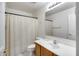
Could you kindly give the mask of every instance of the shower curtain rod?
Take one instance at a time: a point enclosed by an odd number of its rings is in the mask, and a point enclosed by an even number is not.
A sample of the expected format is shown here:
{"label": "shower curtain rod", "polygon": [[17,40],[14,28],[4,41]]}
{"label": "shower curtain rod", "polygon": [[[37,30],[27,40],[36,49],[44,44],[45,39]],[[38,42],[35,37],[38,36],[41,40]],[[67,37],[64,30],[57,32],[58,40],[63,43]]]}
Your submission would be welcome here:
{"label": "shower curtain rod", "polygon": [[53,20],[45,19],[47,21],[53,22]]}
{"label": "shower curtain rod", "polygon": [[[9,12],[5,12],[5,14],[9,14],[21,16],[26,17],[37,19],[39,18],[35,17],[29,16],[18,14]],[[52,22],[54,20],[44,19],[47,21],[51,21]]]}
{"label": "shower curtain rod", "polygon": [[37,19],[39,18],[35,17],[29,16],[18,14],[9,12],[5,12],[5,14],[9,14],[21,16],[26,17]]}

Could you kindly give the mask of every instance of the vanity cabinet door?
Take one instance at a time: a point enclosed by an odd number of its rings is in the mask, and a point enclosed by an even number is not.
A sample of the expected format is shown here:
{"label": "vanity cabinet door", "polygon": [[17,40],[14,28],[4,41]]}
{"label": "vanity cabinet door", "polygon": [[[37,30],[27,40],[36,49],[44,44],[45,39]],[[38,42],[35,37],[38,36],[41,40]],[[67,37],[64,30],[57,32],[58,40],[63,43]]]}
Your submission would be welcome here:
{"label": "vanity cabinet door", "polygon": [[35,54],[36,56],[40,56],[41,55],[40,51],[42,50],[40,48],[42,47],[40,45],[36,44],[35,50]]}
{"label": "vanity cabinet door", "polygon": [[41,46],[41,56],[52,56],[54,54],[45,48]]}

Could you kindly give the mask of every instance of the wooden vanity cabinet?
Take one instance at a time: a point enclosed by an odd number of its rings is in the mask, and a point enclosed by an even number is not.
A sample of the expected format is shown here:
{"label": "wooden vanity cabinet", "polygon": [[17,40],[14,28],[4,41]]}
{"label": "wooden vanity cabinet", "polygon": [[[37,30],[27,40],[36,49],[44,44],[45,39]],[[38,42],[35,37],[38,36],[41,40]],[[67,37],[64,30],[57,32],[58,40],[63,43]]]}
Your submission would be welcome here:
{"label": "wooden vanity cabinet", "polygon": [[35,51],[35,55],[38,56],[57,56],[57,55],[47,49],[40,45],[36,43],[34,44],[36,44]]}

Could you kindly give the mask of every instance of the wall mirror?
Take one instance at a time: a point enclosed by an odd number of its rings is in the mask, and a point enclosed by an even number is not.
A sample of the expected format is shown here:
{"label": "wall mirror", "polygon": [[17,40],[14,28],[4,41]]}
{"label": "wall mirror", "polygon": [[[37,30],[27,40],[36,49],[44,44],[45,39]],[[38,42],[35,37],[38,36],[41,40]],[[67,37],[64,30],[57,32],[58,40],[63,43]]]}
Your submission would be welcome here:
{"label": "wall mirror", "polygon": [[75,10],[75,2],[69,2],[61,3],[63,2],[59,2],[52,4],[49,8],[48,6],[48,11],[46,12],[45,19],[45,32],[47,36],[53,36],[67,39],[72,40],[76,40],[76,23]]}

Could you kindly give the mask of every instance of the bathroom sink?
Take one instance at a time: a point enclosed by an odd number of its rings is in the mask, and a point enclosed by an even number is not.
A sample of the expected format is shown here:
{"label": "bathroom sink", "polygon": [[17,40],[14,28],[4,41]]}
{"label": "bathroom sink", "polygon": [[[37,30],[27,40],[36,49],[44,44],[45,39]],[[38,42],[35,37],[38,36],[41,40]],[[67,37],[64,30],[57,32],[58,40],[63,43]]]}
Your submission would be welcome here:
{"label": "bathroom sink", "polygon": [[58,42],[54,42],[54,40],[50,40],[46,42],[48,43],[48,44],[54,48],[59,48],[59,43]]}

